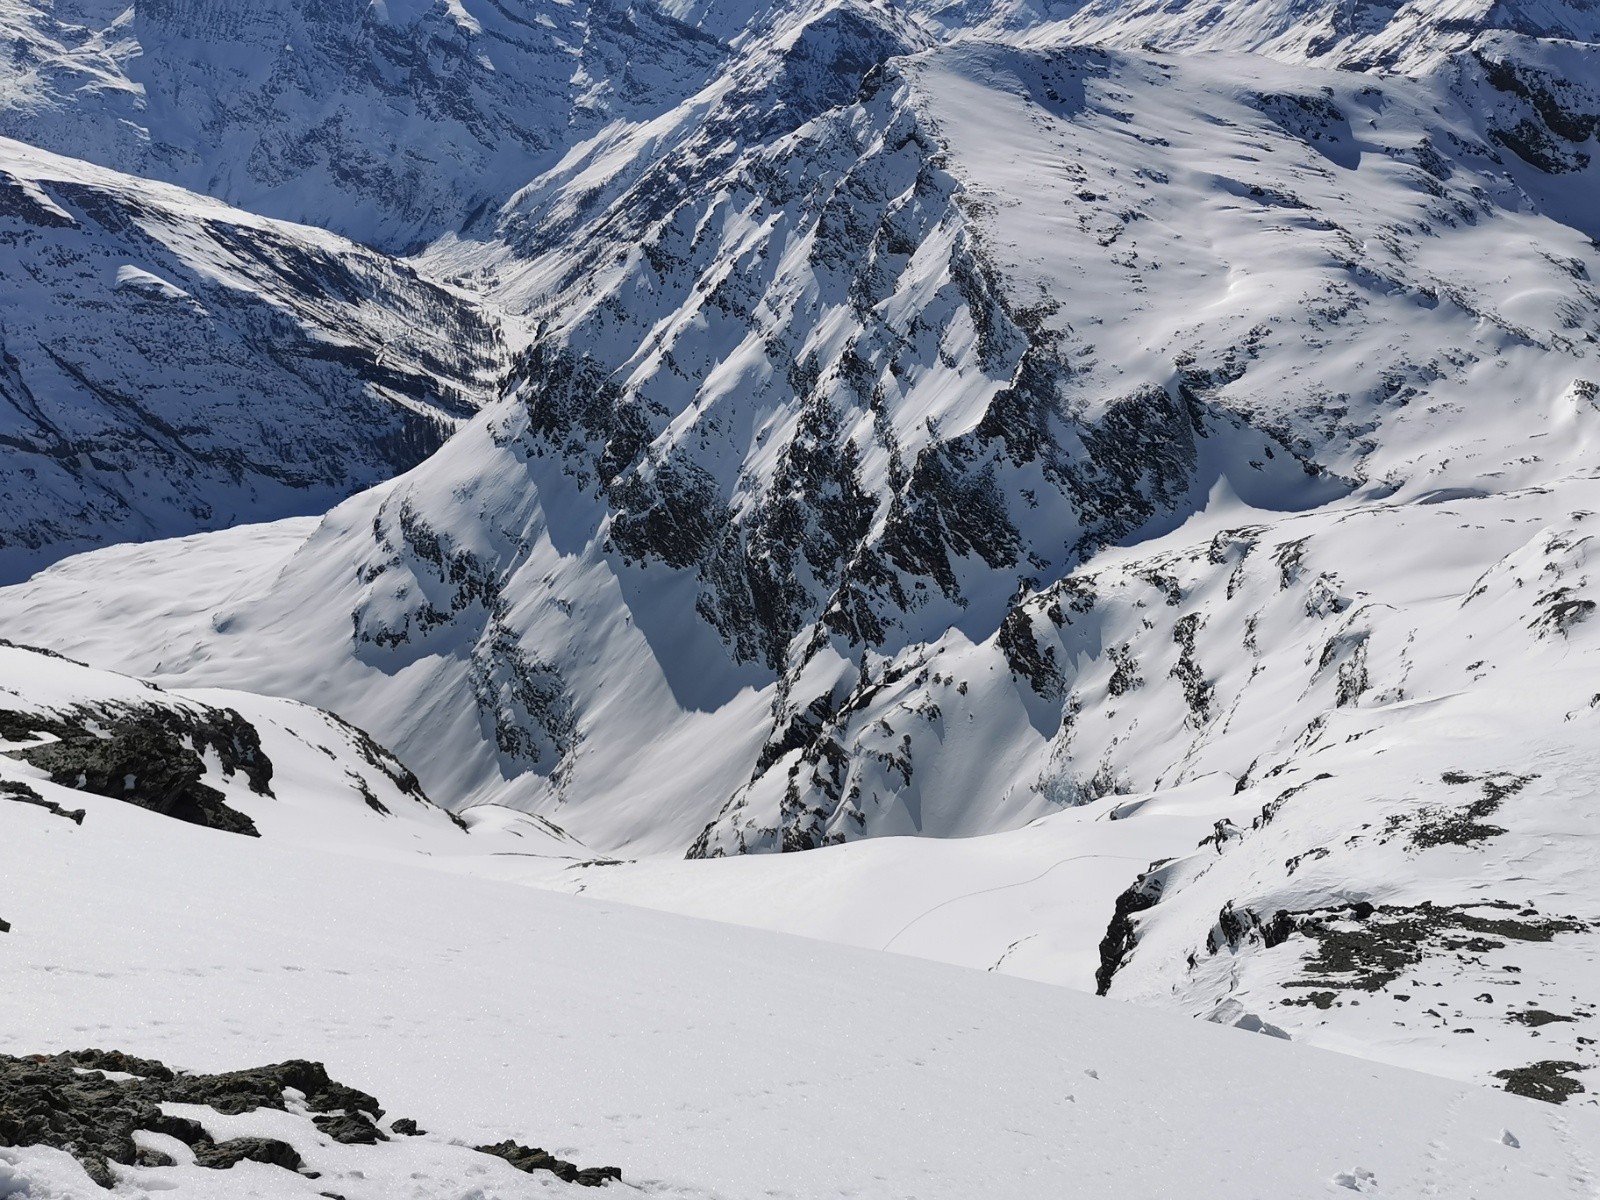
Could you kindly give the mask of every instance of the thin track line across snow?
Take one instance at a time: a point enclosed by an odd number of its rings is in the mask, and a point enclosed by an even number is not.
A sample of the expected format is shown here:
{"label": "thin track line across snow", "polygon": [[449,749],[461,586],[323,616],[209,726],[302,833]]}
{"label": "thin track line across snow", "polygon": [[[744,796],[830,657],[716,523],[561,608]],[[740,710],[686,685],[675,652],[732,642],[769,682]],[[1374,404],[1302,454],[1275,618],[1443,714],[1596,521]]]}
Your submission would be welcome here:
{"label": "thin track line across snow", "polygon": [[980,896],[1012,889],[1034,883],[1067,863],[1089,859],[1141,862],[1146,860],[1134,856],[1091,854],[1082,854],[1062,859],[1027,879],[977,890],[947,899],[933,906],[912,919],[899,929],[879,950],[886,951],[901,937],[921,921],[944,908]]}

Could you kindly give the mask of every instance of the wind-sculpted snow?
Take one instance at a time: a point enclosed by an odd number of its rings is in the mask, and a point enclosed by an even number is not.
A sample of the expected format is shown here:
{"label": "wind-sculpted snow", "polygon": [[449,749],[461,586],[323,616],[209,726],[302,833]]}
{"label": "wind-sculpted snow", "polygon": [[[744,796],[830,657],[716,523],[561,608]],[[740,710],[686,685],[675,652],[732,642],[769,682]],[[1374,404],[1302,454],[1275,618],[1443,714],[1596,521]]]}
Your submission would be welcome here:
{"label": "wind-sculpted snow", "polygon": [[483,401],[500,358],[498,330],[472,306],[403,265],[318,231],[264,220],[178,190],[107,172],[13,143],[0,143],[0,251],[5,257],[6,289],[0,297],[0,438],[6,450],[0,461],[0,578],[16,579],[66,553],[106,542],[169,536],[270,515],[314,511],[426,458]]}

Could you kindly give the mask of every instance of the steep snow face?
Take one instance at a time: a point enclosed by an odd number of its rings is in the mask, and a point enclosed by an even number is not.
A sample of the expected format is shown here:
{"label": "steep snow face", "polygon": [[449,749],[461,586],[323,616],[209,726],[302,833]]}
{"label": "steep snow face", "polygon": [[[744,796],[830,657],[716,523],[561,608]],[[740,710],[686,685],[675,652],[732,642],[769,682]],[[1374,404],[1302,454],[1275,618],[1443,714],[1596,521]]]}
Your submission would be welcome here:
{"label": "steep snow face", "polygon": [[1253,52],[1282,60],[1359,70],[1378,69],[1418,73],[1473,45],[1483,34],[1502,32],[1533,38],[1594,42],[1600,35],[1600,8],[1590,0],[1268,0],[1135,0],[1131,4],[1120,0],[937,0],[928,7],[929,19],[952,31],[976,25],[1034,35],[1043,41],[1060,39],[1122,48],[1180,52]]}
{"label": "steep snow face", "polygon": [[90,1],[69,5],[7,0],[0,12],[14,66],[0,90],[0,131],[44,147],[180,185],[271,216],[320,225],[371,245],[403,248],[460,228],[477,211],[502,199],[551,160],[573,134],[601,120],[669,107],[692,92],[726,53],[720,43],[640,3],[549,4],[396,0],[277,0],[241,5],[215,0],[143,0],[131,6]]}
{"label": "steep snow face", "polygon": [[105,542],[169,536],[274,515],[315,511],[425,458],[486,398],[502,362],[498,331],[473,305],[406,266],[323,232],[262,219],[168,186],[145,182],[11,142],[0,142],[0,237],[7,266],[0,301],[0,498],[0,579],[15,580],[67,553]]}

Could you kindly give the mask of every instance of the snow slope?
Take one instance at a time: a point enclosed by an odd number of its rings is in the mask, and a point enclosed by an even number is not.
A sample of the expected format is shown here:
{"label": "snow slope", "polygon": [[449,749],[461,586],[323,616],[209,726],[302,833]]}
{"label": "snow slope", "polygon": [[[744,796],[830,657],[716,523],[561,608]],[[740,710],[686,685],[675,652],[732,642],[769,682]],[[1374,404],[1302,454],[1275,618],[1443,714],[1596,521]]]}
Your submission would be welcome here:
{"label": "snow slope", "polygon": [[[1588,4],[953,7],[914,12],[849,2],[677,8],[663,35],[704,57],[652,57],[681,88],[633,80],[634,102],[607,94],[620,50],[568,80],[590,106],[557,138],[518,158],[526,177],[482,176],[495,201],[418,256],[421,273],[474,288],[503,321],[515,357],[501,395],[428,460],[321,518],[95,551],[0,592],[0,631],[177,689],[237,688],[326,706],[388,743],[475,833],[432,855],[449,886],[556,913],[527,883],[1015,973],[1548,1098],[1594,1099],[1593,984],[1600,900],[1590,876],[1596,611],[1587,541],[1600,500],[1592,453],[1600,412],[1595,33]],[[193,288],[143,259],[112,277],[139,304],[180,304]],[[361,236],[395,245],[466,197],[378,215]],[[829,1030],[872,1002],[823,990]],[[777,863],[697,861],[771,850],[818,850]],[[385,19],[457,23],[453,6]],[[307,110],[268,107],[288,139]],[[1433,1179],[1435,1195],[1480,1183]]]}
{"label": "snow slope", "polygon": [[0,250],[6,287],[0,293],[0,499],[0,579],[15,580],[67,553],[93,545],[168,536],[273,516],[317,511],[424,458],[487,398],[502,363],[497,328],[475,305],[402,264],[319,230],[264,219],[186,192],[5,141],[0,143]]}
{"label": "snow slope", "polygon": [[[136,638],[107,663],[187,682],[246,685],[335,707],[395,747],[453,807],[491,800],[546,814],[595,845],[704,852],[810,846],[871,833],[967,834],[1009,827],[1116,786],[1127,761],[1152,785],[1182,753],[1075,734],[1075,714],[1127,636],[1120,616],[1102,635],[1093,565],[1106,546],[1156,538],[1210,504],[1212,527],[1273,525],[1291,511],[1378,512],[1431,496],[1550,486],[1582,468],[1600,302],[1588,282],[1594,253],[1578,202],[1596,167],[1551,174],[1496,148],[1496,132],[1533,103],[1468,56],[1422,81],[1277,66],[1265,59],[1139,57],[1058,45],[952,44],[881,67],[853,105],[826,107],[841,77],[810,71],[824,50],[840,72],[908,43],[890,16],[831,8],[705,101],[636,133],[660,144],[570,161],[516,201],[498,244],[442,245],[428,264],[494,269],[502,303],[542,322],[509,394],[418,470],[335,511],[282,570]],[[725,134],[759,88],[791,89],[825,110],[769,145],[743,150]],[[1194,725],[1180,745],[1204,742],[1210,718],[1176,680],[1146,690],[1163,730]],[[1151,636],[1197,689],[1204,673],[1178,648],[1204,616],[1163,602]],[[28,616],[29,596],[60,592],[46,576],[4,605],[26,636],[55,645],[54,618]],[[1307,616],[1285,653],[1320,652],[1323,618]],[[1256,736],[1270,745],[1295,735],[1276,712]]]}
{"label": "snow slope", "polygon": [[65,4],[7,0],[0,12],[14,64],[0,87],[0,132],[95,163],[180,185],[265,215],[319,225],[373,246],[402,251],[460,227],[487,205],[497,204],[556,157],[573,133],[608,117],[669,104],[686,95],[726,54],[716,39],[679,25],[647,3],[496,3],[480,0],[422,3],[412,0],[268,0],[244,6],[212,0],[143,0],[133,5],[86,0]]}
{"label": "snow slope", "polygon": [[[349,840],[375,854],[413,852],[429,832],[460,840],[466,827],[430,802],[407,767],[363,732],[330,714],[290,700],[216,689],[179,693],[26,647],[0,641],[0,766],[17,788],[0,787],[0,802],[9,808],[70,789],[73,810],[85,796],[124,802],[204,827],[271,838]],[[181,782],[186,773],[214,796],[202,797]]]}
{"label": "snow slope", "polygon": [[[292,1136],[320,1180],[247,1164],[220,1175],[185,1167],[126,1170],[126,1187],[210,1196],[522,1196],[562,1191],[485,1159],[475,1163],[458,1146],[511,1137],[587,1161],[616,1163],[631,1187],[661,1196],[1035,1196],[1280,1198],[1345,1195],[1582,1197],[1592,1191],[1595,1118],[1238,1032],[1197,1025],[1035,984],[443,874],[418,865],[363,861],[323,847],[238,838],[90,796],[81,828],[29,806],[0,805],[8,856],[5,915],[14,927],[0,942],[10,985],[0,997],[0,1049],[15,1054],[93,1042],[204,1071],[308,1055],[430,1131],[430,1137],[368,1147],[335,1147],[275,1113],[227,1119],[193,1109],[212,1130]],[[61,1154],[8,1149],[1,1178],[37,1197],[98,1194]],[[78,802],[78,794],[44,784],[50,798]]]}

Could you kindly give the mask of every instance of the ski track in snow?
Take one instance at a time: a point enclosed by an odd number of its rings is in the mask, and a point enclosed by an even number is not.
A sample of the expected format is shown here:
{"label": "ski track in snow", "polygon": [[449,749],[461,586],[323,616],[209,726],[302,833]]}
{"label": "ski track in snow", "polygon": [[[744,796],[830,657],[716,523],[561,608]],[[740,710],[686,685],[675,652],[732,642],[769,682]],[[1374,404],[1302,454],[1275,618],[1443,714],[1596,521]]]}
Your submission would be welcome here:
{"label": "ski track in snow", "polygon": [[897,940],[914,926],[944,909],[982,895],[995,894],[1037,882],[1068,863],[1087,860],[1141,862],[1137,857],[1104,855],[1076,855],[1059,860],[1030,878],[981,889],[947,899],[918,915],[895,932],[879,949],[889,951]]}

